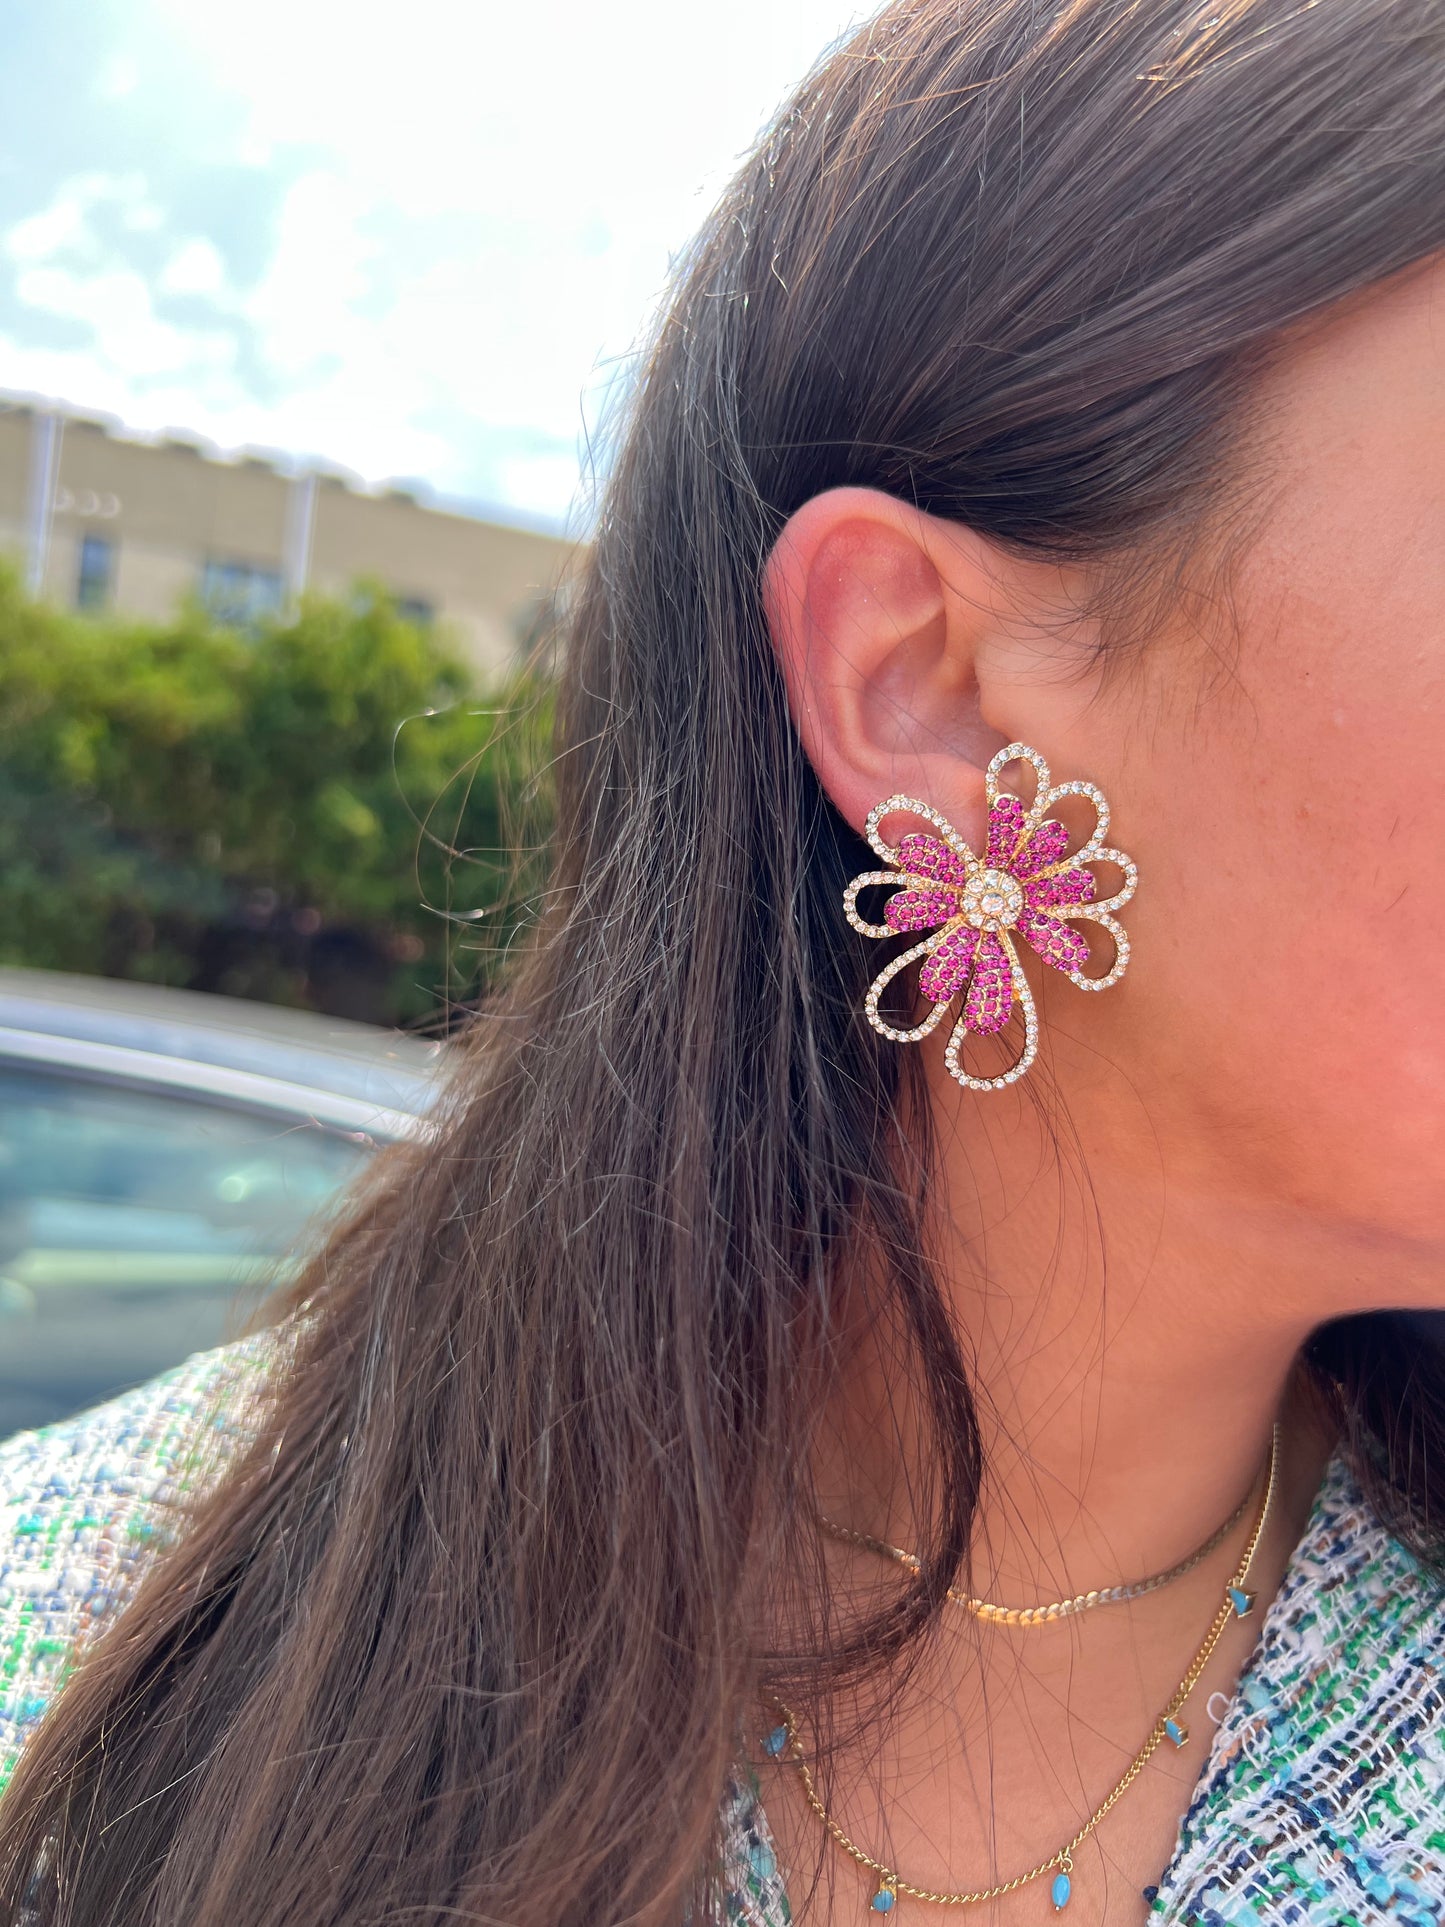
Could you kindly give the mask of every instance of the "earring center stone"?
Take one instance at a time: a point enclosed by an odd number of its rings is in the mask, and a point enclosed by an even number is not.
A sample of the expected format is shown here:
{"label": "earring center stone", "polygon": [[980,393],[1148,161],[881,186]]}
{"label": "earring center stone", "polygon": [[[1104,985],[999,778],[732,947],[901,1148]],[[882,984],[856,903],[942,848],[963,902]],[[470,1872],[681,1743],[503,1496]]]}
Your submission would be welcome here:
{"label": "earring center stone", "polygon": [[1014,925],[1024,908],[1023,890],[1014,877],[1004,870],[981,869],[973,873],[961,892],[960,900],[962,912],[968,923],[977,929],[990,930]]}

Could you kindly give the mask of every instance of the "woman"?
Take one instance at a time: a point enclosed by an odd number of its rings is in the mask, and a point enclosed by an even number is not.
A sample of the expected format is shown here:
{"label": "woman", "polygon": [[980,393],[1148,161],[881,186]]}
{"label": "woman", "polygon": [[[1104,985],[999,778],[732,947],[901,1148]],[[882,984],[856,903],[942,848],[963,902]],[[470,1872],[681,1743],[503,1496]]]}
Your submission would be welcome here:
{"label": "woman", "polygon": [[3,1591],[14,1773],[0,1806],[0,1917],[66,1927],[361,1927],[361,1923],[835,1923],[882,1915],[1016,1922],[1426,1922],[1445,1911],[1441,1355],[1428,1313],[1441,1303],[1445,777],[1445,19],[1437,0],[1184,1],[909,0],[827,56],[764,137],[676,275],[607,485],[561,684],[553,864],[533,940],[479,1016],[434,1138],[388,1157],[271,1329],[0,1455],[14,1525]]}

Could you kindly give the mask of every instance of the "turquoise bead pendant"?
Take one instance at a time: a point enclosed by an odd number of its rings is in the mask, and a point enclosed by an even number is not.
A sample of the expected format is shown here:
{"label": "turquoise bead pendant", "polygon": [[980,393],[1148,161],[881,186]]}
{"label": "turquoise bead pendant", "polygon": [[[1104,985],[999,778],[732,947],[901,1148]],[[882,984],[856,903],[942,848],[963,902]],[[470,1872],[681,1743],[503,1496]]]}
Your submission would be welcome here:
{"label": "turquoise bead pendant", "polygon": [[1229,1586],[1228,1595],[1237,1617],[1247,1616],[1254,1606],[1256,1595],[1237,1586]]}
{"label": "turquoise bead pendant", "polygon": [[1071,1897],[1071,1878],[1070,1873],[1066,1867],[1055,1875],[1051,1888],[1051,1898],[1055,1912],[1062,1912],[1067,1906]]}
{"label": "turquoise bead pendant", "polygon": [[776,1758],[782,1755],[788,1743],[788,1731],[786,1725],[780,1725],[773,1728],[764,1738],[762,1743],[764,1751],[768,1756]]}
{"label": "turquoise bead pendant", "polygon": [[871,1910],[885,1915],[891,1913],[896,1903],[896,1887],[891,1879],[885,1877],[880,1880],[879,1886],[870,1903]]}
{"label": "turquoise bead pendant", "polygon": [[1164,1724],[1166,1736],[1170,1739],[1176,1748],[1182,1747],[1187,1741],[1189,1737],[1189,1729],[1184,1723],[1173,1718],[1167,1718]]}

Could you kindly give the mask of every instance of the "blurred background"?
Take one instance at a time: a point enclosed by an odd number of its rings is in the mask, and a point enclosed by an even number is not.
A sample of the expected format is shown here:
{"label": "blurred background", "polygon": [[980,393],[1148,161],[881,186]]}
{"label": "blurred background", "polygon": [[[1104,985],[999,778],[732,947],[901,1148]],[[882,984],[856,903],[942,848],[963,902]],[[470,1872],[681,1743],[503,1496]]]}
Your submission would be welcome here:
{"label": "blurred background", "polygon": [[325,0],[256,0],[241,13],[195,0],[11,0],[0,67],[0,1433],[58,1418],[219,1340],[275,1278],[375,1145],[424,1127],[453,1016],[475,998],[528,914],[529,851],[544,832],[550,688],[610,430],[672,263],[771,110],[859,11],[833,0],[738,0],[712,11],[630,0],[604,8],[424,0],[405,9]]}

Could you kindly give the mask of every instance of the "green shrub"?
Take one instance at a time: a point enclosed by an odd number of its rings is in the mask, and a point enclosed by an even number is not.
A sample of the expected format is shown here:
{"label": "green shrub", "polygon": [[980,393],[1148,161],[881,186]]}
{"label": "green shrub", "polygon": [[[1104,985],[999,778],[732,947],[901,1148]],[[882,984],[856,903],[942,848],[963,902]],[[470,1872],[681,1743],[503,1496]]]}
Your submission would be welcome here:
{"label": "green shrub", "polygon": [[27,600],[10,570],[0,567],[0,961],[158,981],[392,1021],[424,1019],[474,992],[507,941],[532,879],[524,851],[545,833],[543,762],[550,723],[550,690],[524,674],[486,691],[440,641],[400,618],[382,590],[362,589],[350,604],[308,599],[294,617],[238,633],[192,607],[167,625],[71,615]]}

